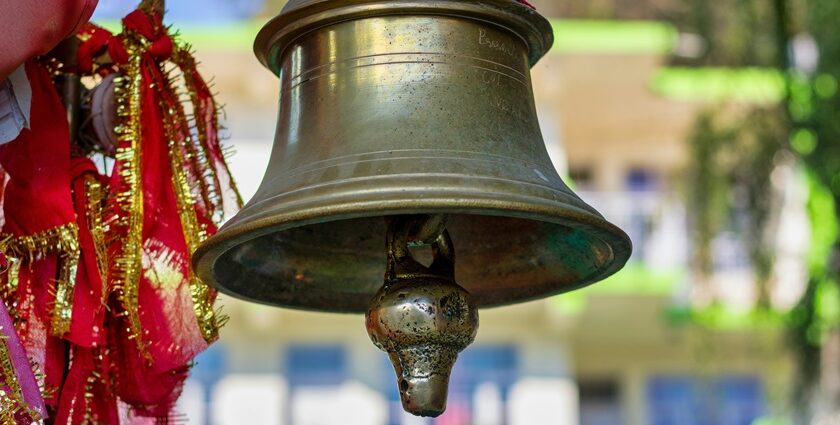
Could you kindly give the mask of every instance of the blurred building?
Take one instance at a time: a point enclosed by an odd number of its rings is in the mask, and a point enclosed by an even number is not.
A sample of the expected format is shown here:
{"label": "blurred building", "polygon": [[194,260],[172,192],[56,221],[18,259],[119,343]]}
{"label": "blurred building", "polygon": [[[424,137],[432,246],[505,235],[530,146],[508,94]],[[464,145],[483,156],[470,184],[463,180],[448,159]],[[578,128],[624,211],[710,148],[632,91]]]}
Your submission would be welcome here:
{"label": "blurred building", "polygon": [[[698,326],[693,322],[688,219],[680,183],[690,159],[686,139],[698,111],[723,100],[739,87],[704,89],[703,75],[675,76],[665,68],[672,52],[689,47],[669,25],[647,21],[555,21],[557,47],[533,70],[536,99],[547,147],[561,173],[569,176],[581,197],[630,234],[636,250],[625,271],[590,288],[548,300],[482,312],[478,341],[461,356],[452,378],[449,411],[439,419],[426,421],[402,413],[390,363],[368,340],[362,317],[319,314],[276,309],[222,299],[230,319],[220,342],[199,358],[180,407],[195,424],[384,425],[750,425],[763,418],[785,414],[787,391],[793,372],[779,326],[755,326],[746,320],[755,297],[747,255],[737,239],[724,233],[715,242],[717,272],[712,287],[723,301],[721,317],[711,326]],[[262,1],[220,0],[208,8],[200,1],[174,0],[170,19],[196,47],[205,72],[213,77],[227,114],[225,122],[235,151],[231,167],[247,200],[255,191],[268,161],[275,126],[277,87],[275,77],[258,65],[249,48],[259,24],[241,19],[261,11]],[[777,183],[789,194],[784,218],[789,250],[779,263],[787,266],[772,295],[779,304],[789,306],[802,290],[800,238],[808,233],[801,200],[791,176],[782,175]],[[552,1],[534,2],[549,14],[585,14]],[[99,18],[114,18],[121,12],[117,0],[104,3]],[[774,91],[771,83],[755,97],[734,102],[759,102]],[[648,17],[657,10],[658,1],[642,2]],[[628,2],[591,2],[614,8]]]}

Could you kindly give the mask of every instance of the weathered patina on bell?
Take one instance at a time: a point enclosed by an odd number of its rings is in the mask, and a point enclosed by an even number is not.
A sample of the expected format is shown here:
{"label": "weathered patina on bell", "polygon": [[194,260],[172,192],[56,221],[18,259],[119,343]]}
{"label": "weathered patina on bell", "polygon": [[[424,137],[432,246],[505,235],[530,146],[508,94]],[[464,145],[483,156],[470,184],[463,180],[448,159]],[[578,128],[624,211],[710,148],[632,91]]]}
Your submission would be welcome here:
{"label": "weathered patina on bell", "polygon": [[[566,186],[553,168],[540,133],[530,79],[530,69],[550,48],[554,38],[549,22],[533,10],[513,0],[293,0],[261,32],[256,41],[257,56],[281,79],[280,110],[276,138],[269,168],[257,193],[245,208],[195,253],[194,263],[200,276],[228,295],[270,305],[331,312],[368,313],[368,328],[377,345],[389,352],[402,382],[443,365],[417,362],[408,368],[401,354],[426,339],[425,345],[445,348],[440,358],[464,348],[454,341],[471,341],[469,327],[422,326],[409,338],[392,333],[393,327],[410,325],[392,315],[400,293],[421,300],[405,309],[438,303],[441,296],[462,294],[467,320],[476,307],[492,307],[538,299],[587,286],[618,271],[630,256],[631,246],[627,236],[579,198]],[[410,245],[455,246],[454,276],[445,276],[431,266],[423,279],[382,281],[387,267],[386,235],[392,235],[394,216],[428,217],[404,239]],[[411,413],[436,415],[445,405],[445,393],[429,393],[404,405]],[[419,387],[440,389],[440,382],[414,382]],[[369,320],[375,316],[388,318],[382,328]]]}
{"label": "weathered patina on bell", "polygon": [[[438,416],[446,409],[449,376],[459,353],[474,341],[478,326],[478,312],[470,294],[455,282],[455,251],[448,233],[442,225],[444,216],[413,215],[389,217],[386,241],[387,262],[384,285],[372,300],[366,315],[366,327],[373,343],[388,354],[395,368],[402,403],[405,410],[423,416]],[[434,256],[429,266],[425,266],[414,258],[408,245],[413,242],[419,244],[429,242]]]}

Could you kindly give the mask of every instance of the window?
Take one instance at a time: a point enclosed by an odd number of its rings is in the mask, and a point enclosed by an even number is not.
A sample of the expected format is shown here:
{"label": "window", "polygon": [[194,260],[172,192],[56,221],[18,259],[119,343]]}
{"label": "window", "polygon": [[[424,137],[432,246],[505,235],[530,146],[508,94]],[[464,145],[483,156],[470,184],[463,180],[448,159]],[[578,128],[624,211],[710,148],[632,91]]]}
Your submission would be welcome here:
{"label": "window", "polygon": [[285,371],[291,387],[314,386],[337,386],[342,384],[347,376],[347,367],[346,354],[343,347],[331,345],[319,346],[297,345],[289,348],[286,354]]}
{"label": "window", "polygon": [[592,170],[590,167],[571,167],[569,171],[569,177],[572,183],[577,189],[582,190],[587,190],[592,188],[594,181]]}
{"label": "window", "polygon": [[580,405],[580,417],[581,425],[620,425],[623,423],[621,419],[622,415],[619,386],[615,380],[609,379],[603,379],[593,380],[581,379],[578,384]]}
{"label": "window", "polygon": [[747,376],[726,376],[721,378],[700,380],[688,377],[655,377],[648,383],[648,413],[651,425],[749,425],[764,414],[765,408],[763,390],[758,378]]}
{"label": "window", "polygon": [[[176,409],[180,413],[184,415],[194,424],[206,424],[210,415],[209,408],[211,404],[211,399],[215,386],[220,382],[227,372],[226,352],[223,345],[216,344],[211,346],[197,357],[190,371],[190,375],[183,390]],[[225,423],[217,421],[215,423]]]}
{"label": "window", "polygon": [[[371,398],[366,393],[362,387],[347,388],[348,366],[346,350],[340,345],[296,345],[289,347],[286,353],[285,368],[290,388],[289,401],[290,411],[286,413],[287,423],[298,425],[321,425],[360,424],[364,420],[363,416],[370,413],[377,415],[376,410],[381,410],[384,417],[385,407],[376,409],[378,394]],[[347,408],[352,404],[358,408]]]}
{"label": "window", "polygon": [[645,191],[656,190],[658,187],[658,178],[655,172],[641,168],[635,168],[629,170],[625,176],[625,189],[632,191]]}

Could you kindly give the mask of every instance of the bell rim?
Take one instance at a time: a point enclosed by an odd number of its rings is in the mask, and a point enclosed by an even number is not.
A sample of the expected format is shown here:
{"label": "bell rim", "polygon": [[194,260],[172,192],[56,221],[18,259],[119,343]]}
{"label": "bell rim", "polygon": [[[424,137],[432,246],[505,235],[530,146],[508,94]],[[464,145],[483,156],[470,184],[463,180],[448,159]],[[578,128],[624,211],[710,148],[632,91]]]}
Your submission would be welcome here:
{"label": "bell rim", "polygon": [[268,21],[259,32],[254,43],[254,52],[260,63],[278,76],[279,69],[277,62],[289,44],[302,35],[326,26],[346,21],[375,17],[405,15],[451,16],[478,20],[498,26],[512,32],[528,46],[529,65],[532,67],[550,50],[554,42],[553,30],[549,21],[535,10],[514,0],[483,0],[475,1],[453,0],[443,0],[432,2],[420,0],[402,1],[386,0],[315,0],[283,9],[280,14]]}
{"label": "bell rim", "polygon": [[[215,278],[214,268],[219,259],[228,251],[248,242],[270,234],[310,225],[346,220],[408,214],[434,214],[439,213],[506,217],[532,220],[583,230],[605,243],[610,249],[613,257],[591,274],[584,277],[574,284],[558,287],[557,290],[519,298],[508,302],[478,303],[478,309],[493,308],[539,300],[588,287],[613,275],[624,267],[632,254],[632,241],[623,230],[597,214],[569,205],[561,207],[542,206],[520,201],[507,201],[503,204],[489,200],[470,200],[468,205],[455,205],[452,199],[442,199],[436,203],[434,199],[393,201],[393,206],[384,206],[382,202],[366,201],[337,205],[326,210],[322,207],[311,207],[255,219],[247,223],[235,223],[205,240],[193,254],[192,259],[193,270],[200,279],[221,293],[234,298],[263,305],[307,311],[354,314],[364,313],[363,309],[330,309],[291,304],[274,303],[251,297],[226,287]],[[385,256],[383,246],[383,265]]]}

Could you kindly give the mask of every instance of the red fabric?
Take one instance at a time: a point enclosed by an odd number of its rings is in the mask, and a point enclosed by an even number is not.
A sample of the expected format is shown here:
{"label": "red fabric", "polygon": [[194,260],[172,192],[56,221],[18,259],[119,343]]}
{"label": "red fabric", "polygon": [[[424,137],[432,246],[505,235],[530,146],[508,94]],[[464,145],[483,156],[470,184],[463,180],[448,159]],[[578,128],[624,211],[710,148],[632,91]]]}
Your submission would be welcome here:
{"label": "red fabric", "polygon": [[[38,253],[35,261],[27,260],[20,269],[18,292],[11,294],[21,324],[20,335],[29,355],[44,374],[46,387],[59,389],[47,404],[56,409],[56,423],[120,423],[117,399],[131,407],[133,414],[168,420],[193,360],[215,337],[215,323],[208,321],[200,328],[193,302],[192,285],[196,284],[190,268],[191,245],[206,233],[211,234],[216,230],[214,223],[227,209],[221,198],[230,192],[238,198],[220,148],[216,121],[217,109],[209,88],[196,70],[190,55],[171,56],[176,47],[157,13],[150,16],[137,11],[124,18],[125,33],[117,37],[92,25],[85,27],[79,54],[79,72],[84,73],[127,70],[131,59],[122,42],[137,43],[137,35],[144,37],[140,69],[141,119],[138,160],[140,167],[138,193],[142,194],[142,231],[129,233],[123,196],[133,181],[124,177],[125,157],[118,158],[107,183],[88,159],[70,159],[70,141],[64,110],[47,72],[37,63],[26,67],[33,87],[32,130],[25,130],[17,140],[0,148],[0,163],[11,176],[4,199],[5,222],[3,232],[20,237],[73,223],[78,227],[79,259],[72,296],[72,316],[64,339],[50,336],[59,255]],[[108,188],[108,206],[108,275],[104,277],[97,256],[97,241],[90,227],[88,183],[92,177]],[[117,260],[138,259],[142,262],[135,302],[107,285],[119,271]],[[185,87],[191,95],[193,123],[184,116],[184,107],[162,66],[165,60],[177,60],[185,79]],[[142,257],[126,257],[124,240],[132,234],[142,238]],[[107,49],[116,66],[97,67],[93,61]],[[175,176],[186,179],[187,194],[178,193]],[[216,292],[208,290],[201,306],[211,308]],[[184,218],[180,208],[188,204],[189,215]],[[133,327],[132,316],[139,320],[139,331]],[[173,158],[182,162],[173,172]],[[130,147],[130,141],[122,140],[120,147]],[[213,315],[203,309],[201,318]]]}
{"label": "red fabric", "polygon": [[[151,47],[143,55],[141,67],[142,82],[141,149],[141,180],[143,199],[143,270],[138,289],[138,314],[143,332],[142,338],[146,356],[128,330],[130,326],[126,315],[118,315],[114,343],[117,367],[119,374],[117,393],[121,399],[132,406],[140,416],[168,417],[180,393],[190,365],[194,358],[208,346],[197,325],[190,288],[190,250],[185,241],[173,179],[169,139],[164,123],[172,117],[170,112],[180,108],[180,101],[163,88],[169,86],[167,77],[163,74],[160,63],[172,54],[173,45],[162,24],[160,14],[149,16],[139,10],[124,18],[124,27],[148,38]],[[127,190],[128,184],[120,174],[124,164],[117,160],[110,184],[111,200]],[[114,62],[125,64],[129,59],[119,39],[114,37],[109,43],[109,51]],[[117,242],[110,247],[109,256],[116,259],[123,254],[124,244]],[[116,227],[114,231],[115,242],[131,229]],[[116,203],[112,206],[118,217],[127,213]],[[176,137],[185,137],[188,128],[180,128]],[[114,309],[119,310],[127,306],[115,304]],[[208,231],[215,231],[208,222]]]}
{"label": "red fabric", "polygon": [[86,178],[91,177],[97,180],[102,180],[93,162],[86,158],[73,159],[73,178],[72,182],[73,194],[79,232],[79,243],[81,250],[77,271],[74,291],[72,320],[70,330],[64,338],[76,345],[88,348],[102,346],[105,341],[104,323],[106,314],[103,279],[100,269],[93,237],[89,226],[88,205],[88,194],[86,188]]}
{"label": "red fabric", "polygon": [[69,186],[70,176],[70,152],[69,129],[66,120],[55,118],[65,116],[64,108],[51,80],[49,72],[37,62],[29,62],[26,67],[32,90],[31,129],[24,129],[16,140],[0,147],[0,163],[10,178],[4,193],[5,233],[15,236],[25,236],[76,221]]}
{"label": "red fabric", "polygon": [[[17,330],[23,345],[28,355],[35,365],[45,376],[45,384],[47,388],[60,388],[63,379],[66,359],[66,347],[62,339],[51,336],[50,327],[50,308],[54,293],[54,285],[49,284],[55,280],[57,269],[58,258],[54,255],[47,255],[30,264],[25,264],[20,267],[18,289],[11,300],[15,303],[17,316],[26,320]],[[44,400],[48,406],[57,406],[59,393],[55,392],[51,398]],[[7,301],[9,305],[14,304]]]}
{"label": "red fabric", "polygon": [[90,195],[87,185],[90,178],[102,184],[104,179],[99,173],[92,161],[86,158],[77,158],[72,161],[72,188],[79,232],[80,255],[75,284],[71,328],[65,339],[71,343],[72,359],[67,376],[61,388],[56,423],[65,424],[90,423],[117,424],[119,420],[116,397],[112,382],[114,374],[107,338],[104,278],[101,273],[94,239],[90,225]]}
{"label": "red fabric", "polygon": [[183,71],[189,73],[195,87],[195,96],[196,100],[194,113],[197,123],[204,126],[208,138],[202,142],[212,166],[216,170],[212,175],[212,183],[218,192],[221,211],[217,211],[213,202],[206,201],[202,204],[197,204],[207,225],[213,227],[213,218],[226,215],[238,209],[240,200],[231,174],[226,163],[218,132],[217,116],[218,110],[210,88],[196,68]]}
{"label": "red fabric", "polygon": [[[62,388],[62,394],[55,424],[119,424],[119,411],[114,389],[111,384],[114,374],[111,355],[108,350],[103,350],[79,347],[74,347],[72,364],[66,380]],[[88,394],[94,395],[89,398]]]}
{"label": "red fabric", "polygon": [[46,53],[64,39],[75,33],[90,17],[99,0],[6,0],[3,4],[0,20],[0,26],[3,30],[3,35],[0,39],[0,80],[4,79],[21,64],[34,56]]}
{"label": "red fabric", "polygon": [[155,366],[157,362],[150,364],[139,351],[137,346],[126,331],[127,327],[123,320],[118,320],[117,325],[112,327],[115,332],[116,350],[116,362],[118,373],[116,392],[121,400],[131,406],[135,415],[159,418],[169,418],[180,395],[185,381],[188,376],[189,364],[184,364],[170,370],[161,371]]}
{"label": "red fabric", "polygon": [[91,73],[94,67],[94,62],[97,57],[106,51],[110,40],[113,36],[112,33],[105,29],[88,22],[80,31],[80,38],[85,41],[80,43],[77,55],[77,62],[80,73],[86,74]]}
{"label": "red fabric", "polygon": [[[14,236],[27,236],[74,222],[75,218],[70,190],[70,146],[69,131],[63,107],[46,69],[36,62],[29,62],[26,69],[32,90],[31,130],[25,128],[16,140],[0,147],[0,163],[9,176],[4,196],[4,233]],[[59,259],[56,254],[50,253],[30,259],[25,258],[21,266],[17,294],[12,294],[17,302],[17,316],[26,319],[18,331],[28,354],[43,372],[48,387],[59,388],[63,379],[65,364],[65,347],[62,339],[51,336],[50,321]],[[57,394],[45,402],[54,407],[57,403]]]}
{"label": "red fabric", "polygon": [[[143,160],[145,172],[143,176],[145,206],[144,211],[144,245],[146,249],[143,269],[161,273],[160,267],[176,269],[183,277],[189,276],[191,253],[186,244],[181,226],[176,195],[174,190],[168,140],[163,128],[162,106],[172,105],[175,99],[162,99],[150,90],[144,100],[143,134],[144,148]],[[194,357],[208,347],[196,325],[188,281],[183,279],[178,288],[156,288],[152,281],[144,276],[139,301],[144,307],[141,318],[145,329],[151,329],[154,340],[150,350],[155,362],[155,370],[162,372],[179,368],[191,362]],[[155,81],[158,87],[166,77],[156,68],[147,67],[149,81]],[[172,351],[172,346],[181,347]],[[164,258],[166,264],[159,264]]]}
{"label": "red fabric", "polygon": [[151,42],[148,51],[152,58],[159,60],[164,60],[169,58],[173,51],[174,46],[171,37],[166,33],[166,29],[162,22],[162,15],[156,12],[148,16],[143,10],[136,10],[124,18],[122,22],[125,29],[136,32]]}

